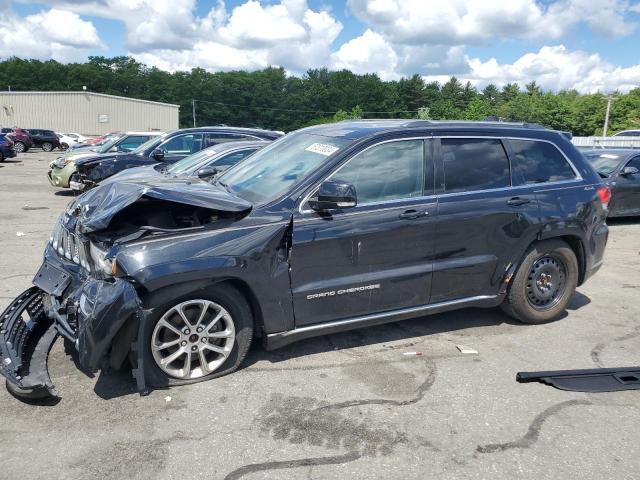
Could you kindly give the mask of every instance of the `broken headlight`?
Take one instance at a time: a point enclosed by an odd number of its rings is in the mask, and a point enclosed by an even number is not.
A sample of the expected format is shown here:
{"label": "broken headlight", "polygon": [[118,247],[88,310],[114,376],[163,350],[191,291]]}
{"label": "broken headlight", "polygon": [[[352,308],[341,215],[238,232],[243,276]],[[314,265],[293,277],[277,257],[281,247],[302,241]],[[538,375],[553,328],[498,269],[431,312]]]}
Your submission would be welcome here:
{"label": "broken headlight", "polygon": [[62,226],[62,225],[59,221],[49,239],[49,242],[53,248],[60,256],[72,261],[77,264],[83,267],[85,270],[90,271],[90,264],[88,259],[84,242],[77,236]]}
{"label": "broken headlight", "polygon": [[112,275],[112,271],[113,267],[112,260],[106,258],[107,252],[99,249],[96,245],[90,242],[89,245],[89,252],[92,262],[96,269],[108,275]]}

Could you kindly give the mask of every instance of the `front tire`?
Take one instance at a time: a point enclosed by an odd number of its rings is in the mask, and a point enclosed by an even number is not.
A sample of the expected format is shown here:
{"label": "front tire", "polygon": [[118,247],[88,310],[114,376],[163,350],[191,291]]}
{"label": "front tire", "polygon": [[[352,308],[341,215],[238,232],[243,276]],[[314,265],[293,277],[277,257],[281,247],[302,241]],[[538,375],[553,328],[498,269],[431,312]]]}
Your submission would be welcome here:
{"label": "front tire", "polygon": [[51,152],[53,149],[53,144],[49,142],[44,142],[42,145],[42,150],[45,152]]}
{"label": "front tire", "polygon": [[502,307],[507,314],[524,323],[531,324],[541,324],[555,320],[565,311],[566,307],[574,293],[578,282],[578,262],[572,249],[563,240],[548,240],[534,244],[527,252],[514,278]]}
{"label": "front tire", "polygon": [[245,298],[234,288],[222,285],[184,295],[168,301],[154,309],[154,313],[145,326],[143,336],[145,369],[145,379],[150,386],[162,387],[194,383],[219,377],[231,373],[237,369],[246,356],[253,337],[254,323],[251,309]]}
{"label": "front tire", "polygon": [[14,151],[18,153],[23,153],[27,151],[26,145],[23,142],[17,141],[14,144]]}

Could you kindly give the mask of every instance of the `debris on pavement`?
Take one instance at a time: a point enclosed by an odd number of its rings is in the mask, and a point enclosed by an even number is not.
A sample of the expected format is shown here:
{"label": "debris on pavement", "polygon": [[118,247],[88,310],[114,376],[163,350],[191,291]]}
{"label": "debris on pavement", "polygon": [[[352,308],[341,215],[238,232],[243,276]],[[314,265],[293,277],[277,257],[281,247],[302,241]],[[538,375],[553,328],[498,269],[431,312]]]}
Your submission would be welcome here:
{"label": "debris on pavement", "polygon": [[478,351],[470,347],[469,347],[462,345],[456,345],[457,349],[463,354],[478,355]]}

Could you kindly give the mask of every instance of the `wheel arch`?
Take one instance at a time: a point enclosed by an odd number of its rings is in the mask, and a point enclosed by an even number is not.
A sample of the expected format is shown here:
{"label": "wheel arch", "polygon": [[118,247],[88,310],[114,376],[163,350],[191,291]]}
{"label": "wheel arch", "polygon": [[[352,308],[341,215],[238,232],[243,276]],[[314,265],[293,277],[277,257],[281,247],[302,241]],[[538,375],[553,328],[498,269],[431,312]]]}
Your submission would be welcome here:
{"label": "wheel arch", "polygon": [[166,302],[167,296],[176,297],[194,293],[200,290],[223,286],[228,286],[232,288],[242,295],[248,303],[251,309],[257,336],[261,336],[264,326],[263,313],[261,305],[256,294],[249,284],[243,280],[235,277],[219,277],[221,278],[204,279],[193,281],[187,281],[166,286],[152,291],[146,290],[141,294],[145,308],[153,308]]}
{"label": "wheel arch", "polygon": [[578,286],[584,282],[586,269],[586,254],[584,242],[582,236],[576,233],[557,232],[557,235],[552,232],[548,232],[548,234],[539,237],[530,244],[525,252],[534,244],[542,241],[554,239],[562,240],[569,245],[573,252],[578,263]]}

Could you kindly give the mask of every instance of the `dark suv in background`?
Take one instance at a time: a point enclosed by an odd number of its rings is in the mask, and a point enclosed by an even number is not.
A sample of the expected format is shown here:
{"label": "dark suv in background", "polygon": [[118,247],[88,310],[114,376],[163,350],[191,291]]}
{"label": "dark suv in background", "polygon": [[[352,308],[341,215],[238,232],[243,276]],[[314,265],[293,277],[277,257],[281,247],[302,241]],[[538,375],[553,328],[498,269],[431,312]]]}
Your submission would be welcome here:
{"label": "dark suv in background", "polygon": [[28,129],[27,131],[31,138],[35,147],[40,147],[43,151],[48,152],[52,151],[55,148],[61,148],[60,142],[58,137],[53,130],[33,129]]}
{"label": "dark suv in background", "polygon": [[246,140],[274,140],[280,137],[281,133],[266,130],[229,127],[201,127],[172,131],[151,139],[129,153],[125,154],[99,154],[84,157],[75,162],[77,174],[75,181],[80,189],[85,190],[94,186],[100,181],[116,173],[132,167],[155,164],[162,162],[168,165],[208,147],[222,143]]}
{"label": "dark suv in background", "polygon": [[[563,133],[524,124],[376,120],[321,125],[289,133],[240,162],[211,183],[193,177],[106,182],[74,200],[60,218],[45,249],[43,264],[33,280],[35,287],[21,294],[3,314],[4,332],[0,369],[18,395],[49,388],[44,361],[30,362],[13,351],[29,352],[29,343],[40,340],[38,352],[47,352],[47,335],[54,327],[78,349],[78,364],[90,372],[108,364],[114,369],[131,358],[138,387],[177,385],[213,378],[236,370],[245,356],[254,336],[261,337],[267,348],[277,348],[300,339],[466,307],[502,307],[510,316],[525,323],[539,324],[560,318],[575,290],[601,267],[608,234],[606,219],[610,190]],[[168,137],[148,147],[152,153],[172,138]]]}

